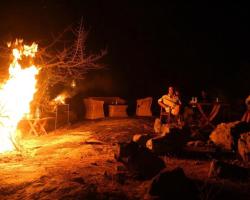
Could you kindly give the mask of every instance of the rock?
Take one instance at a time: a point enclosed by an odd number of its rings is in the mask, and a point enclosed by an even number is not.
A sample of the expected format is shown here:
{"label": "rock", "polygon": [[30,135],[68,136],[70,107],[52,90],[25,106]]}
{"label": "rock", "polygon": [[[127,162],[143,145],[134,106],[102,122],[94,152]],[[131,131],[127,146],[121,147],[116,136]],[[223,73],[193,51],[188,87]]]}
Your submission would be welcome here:
{"label": "rock", "polygon": [[184,130],[180,129],[170,129],[170,133],[166,135],[162,136],[155,137],[147,141],[146,146],[147,148],[156,153],[162,154],[161,153],[175,152],[181,150],[182,148],[186,143],[188,136],[188,135]]}
{"label": "rock", "polygon": [[137,134],[133,136],[132,141],[136,143],[141,146],[145,146],[144,147],[146,146],[146,142],[150,139],[152,138],[152,136],[148,134]]}
{"label": "rock", "polygon": [[244,161],[249,161],[250,159],[250,132],[246,133],[241,135],[239,140],[238,141],[238,152],[239,154],[243,160]]}
{"label": "rock", "polygon": [[165,164],[163,160],[155,155],[146,148],[140,146],[136,143],[132,142],[128,143],[123,143],[119,145],[117,152],[114,157],[119,161],[123,163],[132,174],[138,178],[142,179],[146,179],[151,178],[157,174],[158,173],[164,168],[165,168]]}
{"label": "rock", "polygon": [[209,173],[208,176],[209,178],[213,177],[217,177],[226,179],[239,180],[244,180],[248,179],[248,171],[247,169],[234,164],[231,164],[216,160],[213,160],[210,165]]}
{"label": "rock", "polygon": [[222,123],[218,125],[217,126],[214,131],[210,134],[210,139],[213,143],[222,148],[228,150],[232,150],[233,144],[233,138],[231,134],[231,127],[232,127],[239,123],[238,120],[237,122],[227,123]]}
{"label": "rock", "polygon": [[130,142],[128,143],[119,143],[116,148],[115,155],[114,155],[116,160],[121,161],[122,161],[127,158],[132,154],[133,154],[133,152],[137,151],[138,147],[138,146],[139,145],[134,142]]}
{"label": "rock", "polygon": [[172,144],[168,141],[167,136],[157,136],[159,137],[155,137],[147,141],[146,146],[149,149],[155,153],[160,154],[164,153],[171,152],[175,151],[176,147],[175,148],[175,144]]}
{"label": "rock", "polygon": [[237,150],[237,145],[238,139],[240,136],[240,135],[249,131],[250,131],[250,124],[244,122],[236,121],[237,122],[226,123],[222,123],[217,126],[214,131],[210,134],[210,138],[212,142],[223,149],[228,150]]}
{"label": "rock", "polygon": [[166,134],[170,133],[171,129],[181,129],[183,126],[179,124],[175,123],[167,124],[169,123],[162,123],[160,119],[158,118],[156,118],[154,124],[154,132],[161,135],[168,135]]}
{"label": "rock", "polygon": [[154,129],[155,133],[160,133],[161,131],[161,124],[162,126],[160,119],[161,118],[156,118],[154,124]]}
{"label": "rock", "polygon": [[161,199],[197,199],[197,192],[194,184],[191,180],[186,177],[184,173],[182,168],[177,168],[171,171],[170,171],[166,169],[162,170],[156,177],[154,177],[150,185],[148,193],[153,196],[161,197],[159,198]]}
{"label": "rock", "polygon": [[242,122],[241,122],[235,126],[231,128],[231,132],[233,136],[234,142],[233,150],[237,151],[238,149],[238,140],[241,136],[242,135],[247,133],[250,132],[250,123]]}
{"label": "rock", "polygon": [[168,135],[166,134],[170,133],[170,126],[167,124],[162,124],[160,131],[161,135]]}

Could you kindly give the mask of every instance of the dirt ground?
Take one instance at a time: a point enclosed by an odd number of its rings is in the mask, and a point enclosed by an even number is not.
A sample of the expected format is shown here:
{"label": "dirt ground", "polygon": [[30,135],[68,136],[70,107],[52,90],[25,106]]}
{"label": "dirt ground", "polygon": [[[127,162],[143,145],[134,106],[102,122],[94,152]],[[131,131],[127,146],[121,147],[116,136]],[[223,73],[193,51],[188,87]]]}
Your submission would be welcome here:
{"label": "dirt ground", "polygon": [[[154,118],[130,118],[110,119],[109,118],[102,120],[92,120],[86,121],[56,130],[47,135],[23,137],[20,144],[22,151],[4,153],[0,155],[0,199],[107,199],[145,199],[150,181],[140,181],[134,179],[128,175],[124,178],[119,172],[123,165],[114,159],[114,152],[119,142],[130,141],[134,134],[153,133],[153,128]],[[225,180],[207,179],[211,159],[193,159],[181,158],[172,155],[162,157],[166,163],[167,168],[172,169],[178,166],[183,168],[186,175],[191,178],[202,181],[200,199],[214,199],[219,190],[231,190],[230,197],[240,199],[250,199],[250,181],[244,182],[236,182]],[[211,187],[209,183],[212,183],[220,187]]]}

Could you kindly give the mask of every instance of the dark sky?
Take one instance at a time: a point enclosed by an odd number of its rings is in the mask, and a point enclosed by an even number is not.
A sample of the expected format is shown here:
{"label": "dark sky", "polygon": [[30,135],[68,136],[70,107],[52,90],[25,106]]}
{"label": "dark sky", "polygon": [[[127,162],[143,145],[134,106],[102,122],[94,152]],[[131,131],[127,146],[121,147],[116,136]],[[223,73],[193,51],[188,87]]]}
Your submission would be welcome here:
{"label": "dark sky", "polygon": [[88,43],[88,49],[94,52],[101,48],[108,47],[109,54],[105,57],[104,61],[110,68],[102,72],[94,73],[87,79],[100,94],[128,96],[132,97],[147,96],[158,96],[165,92],[169,84],[177,86],[183,95],[194,95],[203,88],[216,92],[222,92],[231,97],[246,97],[249,93],[250,33],[249,25],[250,6],[246,4],[234,3],[203,3],[193,3],[189,2],[182,4],[175,1],[128,1],[102,0],[98,1],[90,0],[83,1],[77,0],[39,0],[35,1],[0,1],[0,43],[5,43],[9,38],[21,37],[28,40],[45,41],[51,39],[52,32],[55,36],[69,25],[77,22],[83,17],[85,25],[90,31]]}

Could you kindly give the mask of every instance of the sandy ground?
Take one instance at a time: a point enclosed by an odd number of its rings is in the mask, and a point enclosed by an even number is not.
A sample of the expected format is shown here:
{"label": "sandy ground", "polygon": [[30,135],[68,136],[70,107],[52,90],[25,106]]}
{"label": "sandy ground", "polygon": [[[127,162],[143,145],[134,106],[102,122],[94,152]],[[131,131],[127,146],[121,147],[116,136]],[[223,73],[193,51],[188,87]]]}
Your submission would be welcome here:
{"label": "sandy ground", "polygon": [[[154,118],[122,118],[120,119],[110,119],[86,121],[51,132],[47,135],[26,137],[21,140],[21,152],[14,152],[4,153],[0,155],[0,199],[144,199],[149,185],[151,181],[143,181],[135,180],[127,174],[119,173],[119,169],[122,169],[122,164],[118,162],[114,159],[114,152],[117,147],[118,142],[130,141],[133,135],[153,132]],[[204,181],[207,177],[210,160],[200,160],[179,158],[174,156],[164,156],[163,158],[168,168],[171,169],[177,166],[182,167],[188,177]],[[235,183],[230,181],[218,180],[208,180],[224,187],[225,185],[233,190],[241,190],[242,194],[238,199],[243,198],[249,199],[250,182],[244,183]],[[212,199],[214,191],[210,189],[202,197],[202,199]],[[205,187],[206,181],[200,187]],[[125,180],[121,176],[126,176]]]}

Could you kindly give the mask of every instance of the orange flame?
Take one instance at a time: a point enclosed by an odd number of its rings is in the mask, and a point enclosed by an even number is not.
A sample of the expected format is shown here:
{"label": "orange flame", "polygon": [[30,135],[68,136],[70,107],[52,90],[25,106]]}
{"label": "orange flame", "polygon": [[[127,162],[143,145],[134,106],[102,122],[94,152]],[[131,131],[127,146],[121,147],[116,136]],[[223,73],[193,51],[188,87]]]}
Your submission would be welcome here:
{"label": "orange flame", "polygon": [[66,95],[62,94],[60,95],[58,95],[54,100],[56,104],[65,104],[65,101]]}
{"label": "orange flame", "polygon": [[71,87],[74,88],[76,87],[76,83],[74,79],[71,84]]}
{"label": "orange flame", "polygon": [[[5,83],[1,84],[0,89],[0,152],[10,151],[15,149],[16,139],[17,126],[20,121],[24,116],[30,112],[30,104],[36,91],[36,76],[39,70],[36,66],[32,65],[24,69],[23,70],[19,62],[23,56],[29,57],[31,58],[35,57],[35,53],[37,52],[38,45],[34,43],[30,46],[26,45],[22,45],[23,40],[16,40],[14,45],[19,47],[17,47],[12,50],[13,60],[9,67],[9,79]],[[9,48],[13,44],[8,43]]]}

